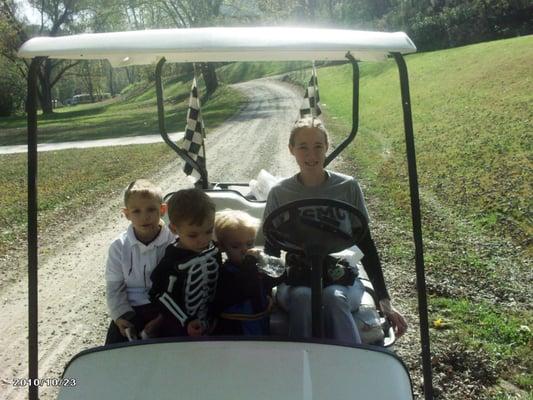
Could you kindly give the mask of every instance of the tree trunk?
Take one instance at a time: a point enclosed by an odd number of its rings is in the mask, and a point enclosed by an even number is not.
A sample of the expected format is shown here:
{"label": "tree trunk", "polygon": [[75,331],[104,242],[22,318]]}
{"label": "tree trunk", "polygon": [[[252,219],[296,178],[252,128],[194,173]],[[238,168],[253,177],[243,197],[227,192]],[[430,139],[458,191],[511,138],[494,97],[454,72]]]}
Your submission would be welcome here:
{"label": "tree trunk", "polygon": [[52,65],[50,60],[46,59],[43,66],[42,71],[40,75],[41,93],[41,107],[44,115],[53,114],[52,95],[51,77]]}
{"label": "tree trunk", "polygon": [[215,69],[215,63],[201,63],[200,67],[206,88],[206,94],[208,97],[213,93],[214,93],[218,86],[218,81]]}
{"label": "tree trunk", "polygon": [[84,70],[85,74],[88,93],[90,96],[90,102],[93,103],[95,102],[94,91],[92,76],[91,66],[89,62],[85,62],[84,65]]}
{"label": "tree trunk", "polygon": [[135,67],[133,66],[131,67],[126,67],[125,69],[128,81],[129,84],[133,84],[135,81]]}
{"label": "tree trunk", "polygon": [[114,97],[115,95],[115,91],[113,79],[113,68],[109,65],[107,65],[109,73],[108,80],[108,84],[109,90],[111,97]]}

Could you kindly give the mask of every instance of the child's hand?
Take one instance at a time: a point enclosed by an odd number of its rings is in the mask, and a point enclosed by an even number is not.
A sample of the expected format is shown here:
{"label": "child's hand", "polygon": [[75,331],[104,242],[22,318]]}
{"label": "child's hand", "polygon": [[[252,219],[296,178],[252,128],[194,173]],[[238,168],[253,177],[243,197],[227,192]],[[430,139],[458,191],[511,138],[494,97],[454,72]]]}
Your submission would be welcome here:
{"label": "child's hand", "polygon": [[195,337],[202,336],[203,332],[203,327],[200,320],[196,319],[191,321],[187,324],[187,332],[188,336]]}
{"label": "child's hand", "polygon": [[256,248],[252,248],[248,250],[247,249],[246,255],[250,255],[256,258],[256,259],[260,259],[259,258],[261,254],[262,253],[260,249]]}
{"label": "child's hand", "polygon": [[[163,319],[163,315],[159,314],[158,316],[147,323],[144,327],[143,331],[145,335],[143,335],[147,338],[150,338],[157,337],[159,333],[160,327],[162,323]],[[142,332],[141,335],[142,337]]]}
{"label": "child's hand", "polygon": [[134,323],[132,323],[126,319],[122,318],[118,318],[115,322],[122,336],[127,337],[126,329],[130,328],[130,332],[135,332],[135,328],[133,324]]}

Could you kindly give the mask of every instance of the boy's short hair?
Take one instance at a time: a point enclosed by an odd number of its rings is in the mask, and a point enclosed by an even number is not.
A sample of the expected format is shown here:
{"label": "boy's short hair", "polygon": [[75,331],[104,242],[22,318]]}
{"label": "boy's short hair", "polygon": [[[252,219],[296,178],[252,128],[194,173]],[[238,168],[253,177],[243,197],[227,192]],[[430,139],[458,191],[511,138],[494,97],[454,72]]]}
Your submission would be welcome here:
{"label": "boy's short hair", "polygon": [[295,143],[295,136],[298,131],[305,128],[314,128],[318,130],[323,133],[325,140],[326,145],[329,145],[329,140],[328,133],[324,126],[322,121],[319,118],[311,116],[307,116],[297,120],[291,130],[289,140],[289,145],[294,147]]}
{"label": "boy's short hair", "polygon": [[219,242],[223,242],[225,234],[229,231],[233,231],[241,229],[246,229],[254,232],[256,235],[260,225],[260,220],[243,211],[230,209],[226,209],[216,213],[215,220],[215,225],[214,229],[216,238]]}
{"label": "boy's short hair", "polygon": [[157,200],[159,203],[163,203],[163,196],[161,188],[157,186],[150,181],[146,179],[137,179],[139,180],[132,181],[126,188],[124,192],[124,203],[125,207],[128,207],[128,202],[130,198],[134,195],[150,196]]}
{"label": "boy's short hair", "polygon": [[188,222],[194,225],[201,225],[207,218],[214,217],[216,208],[210,197],[203,191],[199,189],[193,188],[180,190],[174,193],[167,202],[168,208],[168,216],[171,223],[175,225],[178,225],[184,222]]}

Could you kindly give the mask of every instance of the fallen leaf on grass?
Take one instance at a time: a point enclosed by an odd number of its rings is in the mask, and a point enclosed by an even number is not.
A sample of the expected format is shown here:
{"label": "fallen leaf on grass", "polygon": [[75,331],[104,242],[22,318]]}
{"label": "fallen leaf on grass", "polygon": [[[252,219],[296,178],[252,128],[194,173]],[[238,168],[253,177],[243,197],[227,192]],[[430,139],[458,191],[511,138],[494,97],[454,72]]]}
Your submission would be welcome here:
{"label": "fallen leaf on grass", "polygon": [[449,324],[442,319],[443,318],[439,318],[433,321],[433,327],[436,329],[444,329],[449,327]]}

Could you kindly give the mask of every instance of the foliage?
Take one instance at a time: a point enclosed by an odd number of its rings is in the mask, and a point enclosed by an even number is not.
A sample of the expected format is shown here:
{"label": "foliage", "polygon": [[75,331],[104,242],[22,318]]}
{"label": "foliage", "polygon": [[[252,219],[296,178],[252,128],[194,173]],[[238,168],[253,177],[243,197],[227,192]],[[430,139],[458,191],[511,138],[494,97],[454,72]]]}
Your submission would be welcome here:
{"label": "foliage", "polygon": [[25,81],[22,80],[15,66],[0,55],[0,70],[3,72],[0,75],[0,117],[7,117],[22,107],[24,103],[25,87]]}
{"label": "foliage", "polygon": [[[159,0],[153,2],[88,0],[33,0],[29,2],[41,13],[42,23],[37,26],[28,25],[18,10],[15,0],[3,0],[0,7],[0,52],[11,61],[24,79],[27,67],[14,55],[23,42],[35,35],[59,35],[76,33],[175,27],[196,27],[222,25],[247,25],[310,24],[327,27],[379,30],[404,30],[409,34],[420,50],[438,49],[531,33],[533,6],[529,0],[409,0],[330,0],[326,1],[310,0],[265,0],[258,2],[248,2],[241,0]],[[44,62],[40,75],[40,102],[46,114],[52,112],[52,100],[58,98],[63,101],[75,94],[95,91],[117,93],[126,85],[122,82],[126,79],[130,84],[153,76],[153,70],[142,67],[131,67],[113,72],[107,64],[90,63],[90,77],[97,77],[98,82],[81,82],[86,64],[78,69],[77,62],[56,61]],[[218,83],[214,64],[198,64],[198,71],[202,73],[209,94],[215,90]],[[16,99],[7,100],[4,94],[4,102],[19,104]]]}
{"label": "foliage", "polygon": [[518,0],[476,0],[464,2],[451,2],[440,10],[429,13],[419,12],[401,22],[397,20],[401,17],[396,13],[392,13],[388,17],[392,24],[406,30],[411,36],[420,50],[429,50],[453,47],[473,43],[528,34],[531,33],[531,14],[533,7],[530,2]]}

